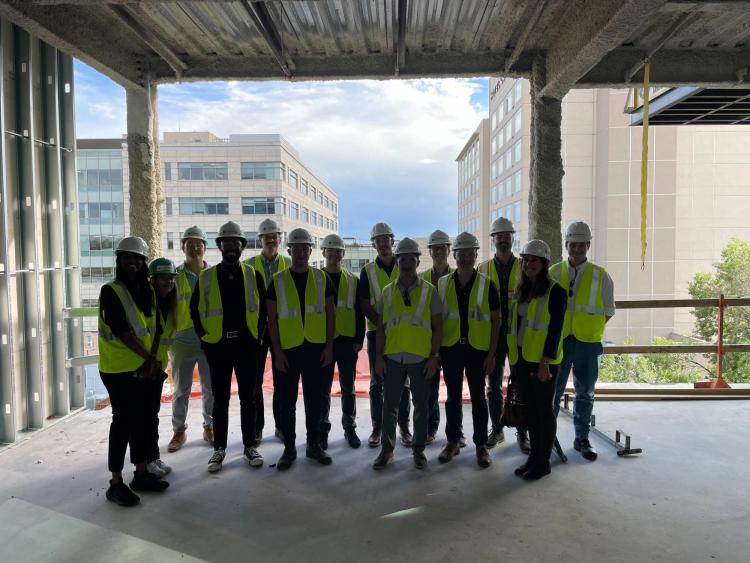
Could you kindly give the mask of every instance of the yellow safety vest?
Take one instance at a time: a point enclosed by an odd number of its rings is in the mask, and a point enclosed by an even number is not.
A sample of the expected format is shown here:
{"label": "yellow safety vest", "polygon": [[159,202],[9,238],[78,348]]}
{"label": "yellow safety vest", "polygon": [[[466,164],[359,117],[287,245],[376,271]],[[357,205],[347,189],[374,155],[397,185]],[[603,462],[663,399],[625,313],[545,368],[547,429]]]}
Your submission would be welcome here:
{"label": "yellow safety vest", "polygon": [[[434,285],[437,285],[432,282],[432,268],[419,273],[420,277],[426,281]],[[448,275],[454,272],[456,269],[449,266],[447,274],[443,275]],[[441,278],[444,276],[440,276],[441,277],[437,279],[439,280]]]}
{"label": "yellow safety vest", "polygon": [[[469,298],[468,317],[468,340],[470,345],[477,350],[489,351],[491,336],[491,317],[489,303],[489,296],[490,280],[481,273],[477,273]],[[443,333],[442,346],[447,347],[455,345],[460,339],[460,315],[457,295],[455,274],[450,274],[440,278],[438,282],[438,289],[443,307]]]}
{"label": "yellow safety vest", "polygon": [[176,280],[177,300],[177,330],[182,331],[192,328],[193,324],[190,312],[190,302],[192,295],[192,289],[185,268],[178,271]]}
{"label": "yellow safety vest", "polygon": [[159,318],[161,319],[162,331],[159,342],[159,346],[156,357],[161,364],[162,369],[166,369],[168,362],[168,354],[169,350],[174,343],[177,326],[179,319],[177,315],[177,310],[170,310],[165,318],[159,311]]}
{"label": "yellow safety vest", "polygon": [[[541,361],[548,332],[551,318],[549,307],[549,294],[556,283],[552,282],[545,295],[539,298],[533,298],[529,303],[526,316],[523,320],[525,326],[523,340],[521,344],[521,351],[524,360],[531,363],[537,363]],[[507,336],[509,364],[514,365],[518,362],[518,303],[514,301],[511,307],[511,316],[509,330]],[[560,337],[556,357],[549,362],[552,364],[560,364],[563,357],[562,342]]]}
{"label": "yellow safety vest", "polygon": [[[604,334],[606,321],[602,291],[605,269],[588,261],[576,291],[575,298],[568,301],[563,329],[563,339],[572,333],[577,340],[590,343],[601,342]],[[556,264],[550,268],[550,275],[567,291],[570,287],[570,282],[568,264],[567,260]]]}
{"label": "yellow safety vest", "polygon": [[[511,271],[508,281],[508,291],[507,295],[509,307],[515,297],[515,291],[521,280],[520,260],[516,257],[512,264]],[[490,260],[480,263],[477,270],[489,278],[494,283],[499,295],[501,288],[497,271],[493,264],[494,256]]]}
{"label": "yellow safety vest", "polygon": [[[326,275],[321,269],[309,267],[305,290],[305,312],[301,312],[301,306],[295,283],[288,268],[273,275],[272,282],[276,291],[278,325],[282,349],[289,349],[299,346],[306,340],[312,343],[325,344],[326,336],[326,316],[325,305]],[[304,324],[302,317],[304,313]]]}
{"label": "yellow safety vest", "polygon": [[[198,312],[203,329],[206,333],[200,338],[205,342],[214,344],[223,338],[223,315],[224,307],[219,286],[217,265],[200,272],[196,289],[199,293]],[[258,339],[259,304],[260,300],[254,267],[243,263],[240,269],[242,273],[245,293],[245,315],[248,328],[254,338]],[[228,306],[234,306],[230,302]]]}
{"label": "yellow safety vest", "polygon": [[435,287],[418,276],[416,286],[411,289],[409,294],[411,305],[407,307],[404,303],[401,291],[396,286],[396,282],[392,282],[385,286],[382,293],[383,307],[383,324],[385,331],[385,355],[391,355],[399,353],[410,353],[426,358],[430,356],[432,344],[432,333],[430,303]]}
{"label": "yellow safety vest", "polygon": [[[117,373],[134,372],[144,363],[144,359],[125,345],[121,339],[115,336],[104,318],[100,309],[98,320],[98,336],[99,358],[98,367],[101,372],[108,373]],[[133,333],[139,340],[145,349],[150,352],[156,329],[156,315],[147,316],[139,309],[125,285],[120,280],[114,280],[107,283],[115,292],[123,307],[127,321],[131,328]],[[155,307],[155,297],[152,289],[152,299]]]}
{"label": "yellow safety vest", "polygon": [[[261,254],[254,257],[246,259],[243,263],[253,266],[255,270],[260,272],[265,284],[265,288],[268,288],[271,280],[266,278],[265,269],[263,265],[263,259]],[[287,269],[290,265],[282,254],[278,254],[278,267],[277,272]]]}
{"label": "yellow safety vest", "polygon": [[342,268],[338,286],[336,309],[336,324],[335,337],[340,335],[350,337],[355,337],[356,331],[355,300],[357,296],[357,291],[358,279],[346,269]]}
{"label": "yellow safety vest", "polygon": [[[375,261],[367,263],[364,267],[368,278],[370,298],[370,302],[373,308],[377,310],[379,304],[382,299],[382,292],[384,287],[389,283],[393,282],[398,278],[399,272],[398,266],[394,264],[390,277]],[[371,331],[377,328],[368,318],[367,323],[367,330]]]}

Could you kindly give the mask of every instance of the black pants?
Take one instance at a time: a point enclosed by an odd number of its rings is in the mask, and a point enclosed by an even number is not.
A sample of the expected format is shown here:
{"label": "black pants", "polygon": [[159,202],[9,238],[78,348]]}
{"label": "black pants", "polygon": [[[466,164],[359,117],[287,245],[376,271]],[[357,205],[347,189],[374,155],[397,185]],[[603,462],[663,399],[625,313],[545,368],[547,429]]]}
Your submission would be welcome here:
{"label": "black pants", "polygon": [[483,372],[483,365],[487,352],[475,349],[467,344],[457,344],[450,347],[441,348],[441,357],[445,382],[447,389],[447,399],[445,404],[446,414],[446,435],[449,442],[458,442],[461,435],[462,419],[462,401],[463,379],[465,373],[469,387],[472,405],[473,433],[473,442],[478,446],[485,445],[487,441],[488,411],[485,393],[485,380]]}
{"label": "black pants", "polygon": [[488,377],[487,398],[490,419],[493,429],[502,429],[501,421],[503,410],[503,402],[502,385],[506,358],[507,356],[507,342],[504,328],[503,327],[497,347],[495,361],[495,366],[492,373]]}
{"label": "black pants", "polygon": [[440,422],[439,394],[440,378],[440,369],[438,372],[434,374],[430,382],[430,387],[428,421],[428,434],[436,433],[438,429]]}
{"label": "black pants", "polygon": [[256,446],[255,431],[256,414],[255,403],[255,390],[257,375],[259,341],[251,336],[232,339],[221,339],[217,344],[203,345],[211,373],[211,382],[214,399],[213,413],[214,449],[227,448],[228,422],[228,413],[231,389],[231,382],[233,370],[236,377],[239,395],[242,442],[245,447],[252,447]]}
{"label": "black pants", "polygon": [[549,368],[553,378],[544,382],[539,381],[537,374],[538,364],[524,361],[521,356],[521,352],[519,348],[519,360],[513,368],[513,379],[518,388],[521,398],[525,405],[525,417],[530,439],[531,451],[529,458],[532,464],[548,463],[549,461],[556,434],[556,419],[553,404],[557,377],[559,373],[559,365],[550,365]]}
{"label": "black pants", "polygon": [[302,381],[306,428],[306,437],[308,445],[318,444],[321,415],[321,390],[323,386],[323,371],[320,358],[324,348],[324,344],[315,344],[305,341],[302,345],[288,350],[284,350],[288,363],[287,372],[280,372],[281,402],[280,408],[281,424],[285,447],[295,447],[296,437],[296,406],[300,377]]}
{"label": "black pants", "polygon": [[146,381],[142,382],[146,389],[148,407],[151,422],[148,435],[147,460],[149,463],[160,458],[160,454],[158,442],[159,440],[159,415],[161,404],[162,391],[164,382],[162,379],[158,381]]}
{"label": "black pants", "polygon": [[[380,430],[382,426],[383,404],[383,384],[382,380],[378,378],[375,372],[376,348],[376,331],[368,331],[366,335],[367,337],[367,350],[370,367],[370,385],[369,389],[371,416],[373,430]],[[407,382],[403,387],[398,414],[398,424],[408,426],[410,413],[410,389]]]}
{"label": "black pants", "polygon": [[151,416],[150,397],[149,393],[153,389],[144,382],[140,382],[135,379],[132,372],[112,374],[100,372],[100,376],[108,392],[112,411],[112,421],[110,425],[108,445],[108,467],[110,472],[119,472],[123,470],[126,451],[130,445],[130,460],[134,464],[147,462],[149,443],[153,442],[150,436],[153,426],[153,417]]}
{"label": "black pants", "polygon": [[339,335],[334,341],[334,361],[328,366],[322,367],[321,405],[320,432],[321,436],[327,436],[331,428],[331,424],[329,419],[331,402],[331,391],[334,375],[334,366],[338,364],[342,409],[342,426],[345,430],[356,428],[356,397],[354,387],[356,368],[357,355],[354,351],[354,338]]}
{"label": "black pants", "polygon": [[260,433],[264,429],[265,423],[264,407],[263,384],[265,370],[265,366],[267,355],[271,352],[273,390],[272,399],[272,406],[274,422],[276,428],[280,428],[280,412],[281,394],[278,381],[279,373],[275,368],[268,331],[259,346],[258,359],[258,374],[255,387],[256,432]]}

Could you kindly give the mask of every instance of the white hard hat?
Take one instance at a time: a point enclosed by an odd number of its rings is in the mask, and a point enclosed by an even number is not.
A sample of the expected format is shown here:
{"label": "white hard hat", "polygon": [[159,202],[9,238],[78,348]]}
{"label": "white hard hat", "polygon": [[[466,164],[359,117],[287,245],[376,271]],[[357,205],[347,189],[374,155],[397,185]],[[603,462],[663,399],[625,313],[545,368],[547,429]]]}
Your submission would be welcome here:
{"label": "white hard hat", "polygon": [[498,217],[492,224],[490,232],[491,236],[497,233],[501,233],[506,232],[514,233],[515,231],[513,224],[510,220],[504,217]]}
{"label": "white hard hat", "polygon": [[379,236],[386,235],[394,236],[393,232],[390,226],[386,223],[379,222],[374,225],[371,230],[370,237],[370,241]]}
{"label": "white hard hat", "polygon": [[217,244],[220,244],[222,239],[227,238],[237,238],[243,240],[243,247],[246,243],[246,239],[243,231],[239,224],[233,221],[229,221],[221,226],[218,233],[216,240]]}
{"label": "white hard hat", "polygon": [[344,240],[337,234],[330,234],[325,237],[321,243],[321,249],[334,249],[345,250]]}
{"label": "white hard hat", "polygon": [[530,241],[525,244],[521,252],[521,256],[527,255],[534,256],[545,259],[549,261],[551,257],[551,253],[550,248],[547,243],[541,240],[536,239]]}
{"label": "white hard hat", "polygon": [[418,256],[421,256],[421,251],[417,242],[407,237],[405,237],[399,241],[394,252],[395,256],[398,256],[404,254],[414,254]]}
{"label": "white hard hat", "polygon": [[116,254],[123,252],[129,252],[148,258],[148,245],[143,238],[136,236],[128,236],[121,239],[116,248]]}
{"label": "white hard hat", "polygon": [[429,235],[428,243],[428,247],[439,245],[450,245],[451,241],[450,236],[442,230],[436,230]]}
{"label": "white hard hat", "polygon": [[590,242],[592,239],[592,235],[590,227],[584,221],[574,221],[568,225],[565,231],[565,242]]}
{"label": "white hard hat", "polygon": [[478,239],[472,234],[468,232],[461,232],[456,238],[453,246],[453,250],[468,249],[476,249],[481,248]]}
{"label": "white hard hat", "polygon": [[259,224],[258,231],[258,235],[259,237],[263,235],[276,233],[280,233],[282,232],[277,222],[269,218],[264,220]]}
{"label": "white hard hat", "polygon": [[184,232],[182,236],[181,241],[183,241],[190,238],[202,240],[204,243],[207,242],[207,238],[203,230],[195,225],[187,228]]}
{"label": "white hard hat", "polygon": [[312,245],[313,243],[312,238],[310,234],[306,229],[301,228],[297,228],[289,232],[287,239],[287,245],[300,244],[305,244]]}

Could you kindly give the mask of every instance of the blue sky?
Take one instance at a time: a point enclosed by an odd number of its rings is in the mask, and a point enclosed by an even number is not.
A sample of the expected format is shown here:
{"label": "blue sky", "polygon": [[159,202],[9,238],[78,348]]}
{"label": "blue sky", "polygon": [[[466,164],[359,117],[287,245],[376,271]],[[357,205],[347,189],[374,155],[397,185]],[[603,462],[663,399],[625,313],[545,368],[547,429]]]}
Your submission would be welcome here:
{"label": "blue sky", "polygon": [[[339,194],[340,234],[367,239],[371,224],[380,221],[390,222],[397,236],[425,236],[438,227],[456,235],[457,221],[457,182],[455,157],[488,110],[488,79],[474,79],[302,82],[214,82],[165,85],[159,87],[159,118],[161,131],[189,131],[208,130],[222,137],[235,133],[281,133],[297,149],[302,160]],[[75,61],[77,137],[120,137],[126,130],[125,92],[121,87],[85,64]]]}

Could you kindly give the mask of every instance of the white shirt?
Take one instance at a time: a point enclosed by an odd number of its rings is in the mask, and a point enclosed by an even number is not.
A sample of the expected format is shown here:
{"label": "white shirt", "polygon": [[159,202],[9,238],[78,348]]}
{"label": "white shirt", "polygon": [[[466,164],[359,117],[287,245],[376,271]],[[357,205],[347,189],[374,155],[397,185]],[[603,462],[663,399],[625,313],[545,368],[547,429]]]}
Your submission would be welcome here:
{"label": "white shirt", "polygon": [[[602,296],[605,314],[608,317],[612,317],[615,313],[614,288],[613,280],[606,270],[602,283]],[[567,264],[569,279],[573,284],[572,289],[572,293],[569,293],[569,304],[575,302],[582,275],[588,262],[587,258],[576,268],[568,258]]]}

